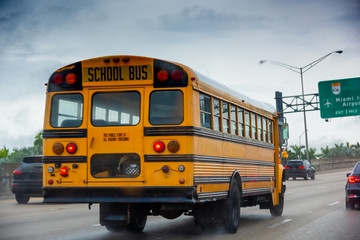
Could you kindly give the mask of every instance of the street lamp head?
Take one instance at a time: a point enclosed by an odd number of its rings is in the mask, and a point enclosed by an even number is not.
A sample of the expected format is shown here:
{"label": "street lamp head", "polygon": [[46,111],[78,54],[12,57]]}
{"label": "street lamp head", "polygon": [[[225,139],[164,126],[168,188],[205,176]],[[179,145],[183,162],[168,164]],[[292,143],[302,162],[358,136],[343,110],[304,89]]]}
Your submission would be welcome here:
{"label": "street lamp head", "polygon": [[341,50],[337,50],[339,51],[336,51],[334,52],[340,54],[344,52]]}
{"label": "street lamp head", "polygon": [[259,63],[262,64],[266,62],[266,60],[260,60]]}

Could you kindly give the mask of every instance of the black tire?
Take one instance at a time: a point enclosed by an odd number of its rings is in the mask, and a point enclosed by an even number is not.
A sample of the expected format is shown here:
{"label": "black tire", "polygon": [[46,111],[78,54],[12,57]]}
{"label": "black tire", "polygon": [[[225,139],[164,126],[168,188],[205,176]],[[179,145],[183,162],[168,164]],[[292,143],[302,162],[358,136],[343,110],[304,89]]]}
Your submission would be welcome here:
{"label": "black tire", "polygon": [[296,177],[292,177],[293,180],[296,180]]}
{"label": "black tire", "polygon": [[315,180],[315,172],[311,178],[313,180]]}
{"label": "black tire", "polygon": [[282,183],[282,190],[280,194],[279,195],[279,204],[275,206],[273,206],[270,208],[270,212],[272,216],[278,217],[282,215],[284,206],[284,197],[285,191],[285,187]]}
{"label": "black tire", "polygon": [[27,204],[29,202],[30,196],[28,196],[21,194],[15,194],[15,198],[18,203],[21,204]]}
{"label": "black tire", "polygon": [[226,214],[224,224],[225,229],[230,233],[236,233],[240,223],[240,217],[241,199],[241,195],[238,184],[236,180],[233,180],[231,183],[229,193],[229,198],[227,199],[226,206]]}
{"label": "black tire", "polygon": [[353,210],[355,207],[354,203],[348,200],[344,201],[346,202],[346,209],[349,210]]}
{"label": "black tire", "polygon": [[305,177],[304,175],[304,180],[308,180],[308,173],[306,173]]}
{"label": "black tire", "polygon": [[142,232],[145,227],[147,220],[147,212],[143,210],[140,206],[132,205],[130,209],[130,221],[128,225],[126,226],[126,230],[130,232]]}
{"label": "black tire", "polygon": [[126,229],[125,226],[105,226],[108,231],[111,232],[125,232]]}

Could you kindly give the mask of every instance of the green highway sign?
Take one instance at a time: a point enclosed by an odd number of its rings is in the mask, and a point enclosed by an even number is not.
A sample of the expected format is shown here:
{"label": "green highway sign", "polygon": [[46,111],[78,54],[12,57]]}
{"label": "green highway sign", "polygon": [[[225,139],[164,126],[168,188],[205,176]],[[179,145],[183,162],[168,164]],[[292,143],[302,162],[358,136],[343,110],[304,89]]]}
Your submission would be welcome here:
{"label": "green highway sign", "polygon": [[360,76],[359,78],[341,79],[338,80],[322,81],[318,83],[319,97],[321,118],[330,118],[352,116],[360,115]]}

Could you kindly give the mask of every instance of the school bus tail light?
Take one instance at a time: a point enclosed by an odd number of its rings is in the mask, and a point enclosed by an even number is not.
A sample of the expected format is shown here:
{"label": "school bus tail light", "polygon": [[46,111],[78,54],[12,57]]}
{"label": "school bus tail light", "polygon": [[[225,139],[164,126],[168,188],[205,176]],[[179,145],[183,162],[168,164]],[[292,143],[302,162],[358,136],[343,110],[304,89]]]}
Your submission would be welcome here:
{"label": "school bus tail light", "polygon": [[169,78],[169,73],[165,70],[160,70],[157,74],[157,78],[160,82],[164,82],[168,80]]}
{"label": "school bus tail light", "polygon": [[64,166],[65,167],[61,167],[60,170],[60,175],[64,177],[68,176],[68,168]]}
{"label": "school bus tail light", "polygon": [[48,92],[67,91],[73,91],[82,90],[82,73],[81,62],[77,62],[77,63],[72,64],[59,69],[52,74],[49,80],[48,87]]}
{"label": "school bus tail light", "polygon": [[61,85],[63,83],[64,79],[63,75],[61,74],[55,74],[52,79],[52,82],[56,85]]}
{"label": "school bus tail light", "polygon": [[157,152],[160,153],[164,151],[165,150],[165,146],[164,142],[163,142],[159,140],[160,141],[156,141],[153,145],[153,149]]}
{"label": "school bus tail light", "polygon": [[160,88],[167,87],[186,87],[188,84],[188,76],[184,69],[180,66],[173,63],[168,62],[156,59],[154,61],[154,87],[157,88],[162,87]]}
{"label": "school bus tail light", "polygon": [[172,79],[177,82],[182,80],[183,75],[181,71],[177,69],[176,69],[172,71],[171,74],[171,79]]}
{"label": "school bus tail light", "polygon": [[68,73],[65,78],[65,80],[68,85],[72,85],[76,83],[77,79],[77,75],[73,73]]}
{"label": "school bus tail light", "polygon": [[76,153],[77,149],[77,145],[75,143],[71,142],[72,143],[68,143],[66,147],[66,151],[71,154],[72,154]]}
{"label": "school bus tail light", "polygon": [[53,146],[53,151],[54,153],[59,155],[63,153],[64,151],[64,145],[61,143],[55,143]]}
{"label": "school bus tail light", "polygon": [[180,147],[179,143],[177,141],[173,140],[174,141],[170,141],[167,146],[167,148],[170,152],[174,153],[178,152],[178,151]]}

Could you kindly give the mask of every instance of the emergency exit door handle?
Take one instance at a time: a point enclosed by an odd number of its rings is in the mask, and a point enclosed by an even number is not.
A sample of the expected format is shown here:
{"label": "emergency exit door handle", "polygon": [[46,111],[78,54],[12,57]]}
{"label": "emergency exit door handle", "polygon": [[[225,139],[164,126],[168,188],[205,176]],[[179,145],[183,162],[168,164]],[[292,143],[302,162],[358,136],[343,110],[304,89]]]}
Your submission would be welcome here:
{"label": "emergency exit door handle", "polygon": [[90,143],[90,147],[91,149],[94,141],[94,137],[92,137]]}

